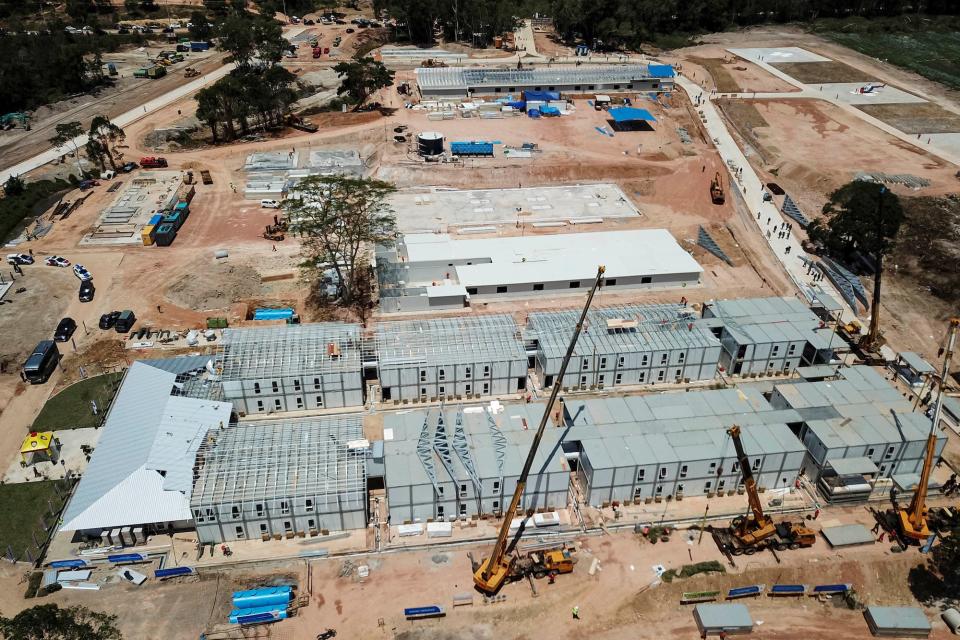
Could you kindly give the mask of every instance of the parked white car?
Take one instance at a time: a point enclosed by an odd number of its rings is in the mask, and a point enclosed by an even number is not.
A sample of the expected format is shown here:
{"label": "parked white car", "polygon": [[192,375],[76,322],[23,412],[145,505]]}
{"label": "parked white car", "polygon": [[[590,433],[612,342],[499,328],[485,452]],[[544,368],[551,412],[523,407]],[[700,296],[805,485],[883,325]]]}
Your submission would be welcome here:
{"label": "parked white car", "polygon": [[34,263],[34,258],[28,254],[19,254],[16,253],[12,254],[7,254],[6,259],[7,263],[13,265],[28,265]]}
{"label": "parked white car", "polygon": [[267,208],[280,209],[281,205],[280,201],[269,199],[264,199],[260,201],[260,206],[263,208]]}
{"label": "parked white car", "polygon": [[49,266],[60,267],[67,267],[71,265],[70,261],[64,258],[59,256],[54,255],[48,257],[44,260],[45,264]]}
{"label": "parked white car", "polygon": [[92,280],[93,276],[84,266],[80,264],[76,264],[73,269],[74,275],[82,281],[87,281]]}

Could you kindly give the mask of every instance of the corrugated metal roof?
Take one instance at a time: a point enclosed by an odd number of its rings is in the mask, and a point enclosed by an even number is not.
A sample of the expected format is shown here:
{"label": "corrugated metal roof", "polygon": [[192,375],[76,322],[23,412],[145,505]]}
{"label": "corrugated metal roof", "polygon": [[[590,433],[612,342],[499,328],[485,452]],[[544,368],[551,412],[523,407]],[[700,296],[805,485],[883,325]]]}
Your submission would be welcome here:
{"label": "corrugated metal roof", "polygon": [[206,430],[228,424],[232,408],[231,404],[170,395],[177,375],[136,361],[128,370],[108,415],[100,439],[89,464],[64,514],[61,530],[72,531],[191,519],[189,496],[195,453]]}
{"label": "corrugated metal roof", "polygon": [[919,374],[930,373],[935,373],[935,368],[918,354],[914,352],[907,351],[905,352],[900,352],[899,355],[900,359],[909,367]]}
{"label": "corrugated metal roof", "polygon": [[164,371],[176,374],[182,374],[204,369],[213,359],[211,355],[196,355],[194,356],[180,356],[171,358],[140,360],[139,362]]}
{"label": "corrugated metal roof", "polygon": [[623,83],[628,84],[636,80],[666,77],[661,75],[654,76],[647,65],[552,65],[548,67],[533,69],[500,69],[472,67],[446,67],[420,68],[416,70],[417,83],[421,89],[429,90],[433,89],[464,90],[468,88],[500,86],[509,88],[513,85],[518,91],[533,86],[541,86],[545,87],[562,85]]}
{"label": "corrugated metal roof", "polygon": [[890,635],[890,631],[905,632],[930,632],[932,627],[923,610],[918,607],[896,607],[868,606],[865,613],[867,617],[878,630],[885,631],[884,635]]}

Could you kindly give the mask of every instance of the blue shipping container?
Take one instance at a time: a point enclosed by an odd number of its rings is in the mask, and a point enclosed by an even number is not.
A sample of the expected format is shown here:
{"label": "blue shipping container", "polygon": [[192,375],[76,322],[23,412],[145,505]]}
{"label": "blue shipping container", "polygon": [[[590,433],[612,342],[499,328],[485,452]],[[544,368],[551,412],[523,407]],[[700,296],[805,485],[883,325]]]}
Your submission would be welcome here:
{"label": "blue shipping container", "polygon": [[275,607],[278,605],[286,606],[293,597],[292,588],[288,586],[284,587],[272,587],[243,591],[234,592],[232,597],[233,605],[238,608],[253,608],[269,606]]}
{"label": "blue shipping container", "polygon": [[150,219],[148,223],[149,226],[156,226],[161,224],[163,218],[163,214],[154,214]]}

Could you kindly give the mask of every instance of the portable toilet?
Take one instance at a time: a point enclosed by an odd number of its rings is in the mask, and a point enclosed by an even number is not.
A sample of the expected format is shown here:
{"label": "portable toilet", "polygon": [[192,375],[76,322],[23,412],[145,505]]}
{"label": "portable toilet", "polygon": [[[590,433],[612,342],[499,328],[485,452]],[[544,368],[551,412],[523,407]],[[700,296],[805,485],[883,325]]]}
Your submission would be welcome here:
{"label": "portable toilet", "polygon": [[155,240],[155,226],[151,224],[144,226],[141,232],[141,237],[143,246],[150,246],[154,244]]}

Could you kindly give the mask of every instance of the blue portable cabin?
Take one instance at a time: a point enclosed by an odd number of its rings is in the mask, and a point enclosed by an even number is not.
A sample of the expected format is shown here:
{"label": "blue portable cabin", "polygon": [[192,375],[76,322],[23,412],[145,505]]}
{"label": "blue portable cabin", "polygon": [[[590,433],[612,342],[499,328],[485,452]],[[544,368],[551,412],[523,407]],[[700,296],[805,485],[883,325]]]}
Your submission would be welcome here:
{"label": "blue portable cabin", "polygon": [[152,216],[148,222],[148,226],[153,226],[155,227],[161,225],[164,214],[162,213],[157,213]]}
{"label": "blue portable cabin", "polygon": [[451,153],[460,156],[483,157],[492,157],[494,154],[494,147],[491,142],[481,141],[455,141],[451,143]]}
{"label": "blue portable cabin", "polygon": [[184,216],[182,211],[173,211],[165,215],[162,220],[163,224],[168,224],[172,225],[175,231],[179,231],[184,221],[185,216]]}
{"label": "blue portable cabin", "polygon": [[184,219],[189,216],[190,211],[189,208],[189,202],[183,201],[179,201],[174,208],[174,211],[182,212]]}
{"label": "blue portable cabin", "polygon": [[176,236],[177,232],[172,223],[165,223],[156,228],[155,235],[155,241],[158,246],[170,246],[173,242]]}

